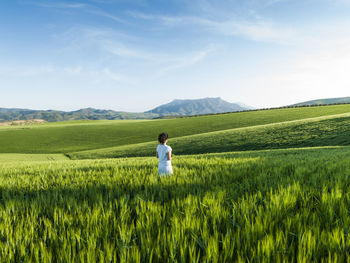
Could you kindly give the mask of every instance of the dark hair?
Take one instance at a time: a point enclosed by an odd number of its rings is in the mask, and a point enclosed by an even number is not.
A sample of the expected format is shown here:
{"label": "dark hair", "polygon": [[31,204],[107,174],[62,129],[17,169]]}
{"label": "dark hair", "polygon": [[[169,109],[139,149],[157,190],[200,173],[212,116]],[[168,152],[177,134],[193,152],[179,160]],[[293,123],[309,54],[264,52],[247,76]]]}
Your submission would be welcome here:
{"label": "dark hair", "polygon": [[162,144],[166,143],[165,142],[168,138],[168,134],[164,132],[160,134],[159,133],[158,140],[161,144]]}

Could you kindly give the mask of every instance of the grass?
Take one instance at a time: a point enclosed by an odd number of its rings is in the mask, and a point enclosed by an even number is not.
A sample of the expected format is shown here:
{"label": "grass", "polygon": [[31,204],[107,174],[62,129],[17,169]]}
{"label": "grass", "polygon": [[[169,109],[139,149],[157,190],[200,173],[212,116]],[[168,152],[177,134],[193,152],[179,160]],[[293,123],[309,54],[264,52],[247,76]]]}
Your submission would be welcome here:
{"label": "grass", "polygon": [[62,153],[98,149],[109,147],[124,146],[131,144],[150,142],[155,141],[157,134],[163,131],[167,131],[172,139],[173,138],[238,128],[276,123],[337,114],[341,114],[350,112],[350,105],[335,105],[331,106],[281,109],[224,114],[185,118],[164,120],[130,121],[83,121],[46,124],[24,126],[18,127],[0,127],[0,152],[5,153],[37,153],[41,154],[52,153]]}
{"label": "grass", "polygon": [[350,147],[328,147],[326,148],[273,150],[235,153],[208,154],[176,157],[173,162],[175,176],[159,179],[157,172],[157,162],[155,158],[130,158],[95,160],[32,162],[20,163],[0,163],[0,262],[215,262],[320,262],[325,261],[344,262],[350,260],[350,241],[348,237],[350,221],[349,209],[350,197]]}
{"label": "grass", "polygon": [[[0,218],[0,262],[328,262],[350,262],[349,215],[350,192],[350,105],[332,106],[247,112],[166,120],[136,121],[83,121],[0,128]],[[68,160],[62,152],[71,152],[71,158],[101,158],[135,156],[153,156],[156,144],[155,137],[162,130],[168,131],[171,138],[169,143],[174,149],[174,177],[158,178],[157,161],[155,157],[137,157],[112,159]]]}
{"label": "grass", "polygon": [[[209,153],[218,152],[240,151],[270,149],[291,148],[318,146],[339,146],[350,145],[350,117],[348,113],[341,115],[321,117],[281,123],[247,127],[187,136],[174,138],[170,139],[168,144],[172,146],[174,155]],[[108,158],[140,156],[154,156],[157,142],[152,142],[144,143],[100,149],[70,153],[69,156],[74,159],[104,158]]]}
{"label": "grass", "polygon": [[27,161],[31,162],[36,161],[53,161],[66,160],[69,158],[62,154],[0,154],[0,163],[15,162],[22,162]]}

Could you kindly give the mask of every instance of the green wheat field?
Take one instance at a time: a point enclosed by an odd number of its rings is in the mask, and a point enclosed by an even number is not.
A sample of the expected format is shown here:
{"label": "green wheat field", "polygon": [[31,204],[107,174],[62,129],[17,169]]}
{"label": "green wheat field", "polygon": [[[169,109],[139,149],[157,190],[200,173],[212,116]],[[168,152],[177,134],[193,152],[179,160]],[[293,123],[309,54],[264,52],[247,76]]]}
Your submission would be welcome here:
{"label": "green wheat field", "polygon": [[[124,121],[79,121],[8,127],[0,127],[0,262],[345,262],[350,261],[350,123],[350,105],[278,109],[160,120]],[[155,153],[157,135],[163,131],[169,132],[169,144],[173,149],[174,176],[159,178]]]}

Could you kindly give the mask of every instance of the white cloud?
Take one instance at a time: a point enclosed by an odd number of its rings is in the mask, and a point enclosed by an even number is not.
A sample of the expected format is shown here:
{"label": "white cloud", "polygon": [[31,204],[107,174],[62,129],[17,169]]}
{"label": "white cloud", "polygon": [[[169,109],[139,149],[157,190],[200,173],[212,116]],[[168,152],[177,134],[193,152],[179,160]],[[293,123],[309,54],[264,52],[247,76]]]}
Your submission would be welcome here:
{"label": "white cloud", "polygon": [[253,22],[237,21],[226,21],[222,22],[212,22],[211,26],[217,33],[221,33],[225,35],[232,36],[239,36],[256,41],[271,42],[288,45],[294,42],[294,38],[296,37],[296,32],[291,28],[281,28],[271,23],[266,22],[262,21]]}
{"label": "white cloud", "polygon": [[119,23],[128,24],[130,24],[128,22],[115,15],[108,12],[104,11],[97,7],[93,5],[84,3],[78,3],[58,2],[50,2],[52,3],[44,2],[35,2],[32,4],[46,8],[57,9],[73,9],[86,12],[95,15],[107,18]]}
{"label": "white cloud", "polygon": [[103,71],[104,74],[113,80],[118,81],[122,80],[123,77],[120,74],[112,72],[111,71],[109,68],[104,68]]}
{"label": "white cloud", "polygon": [[147,60],[151,60],[156,56],[153,56],[149,53],[135,48],[131,48],[126,46],[118,41],[108,40],[103,40],[99,41],[98,45],[107,52],[119,57],[129,58]]}
{"label": "white cloud", "polygon": [[107,18],[113,20],[113,21],[125,24],[129,24],[128,22],[115,15],[109,13],[96,8],[90,8],[86,10],[88,11],[86,12],[93,14]]}
{"label": "white cloud", "polygon": [[133,17],[136,18],[148,20],[156,18],[155,17],[155,16],[151,14],[148,14],[137,11],[128,11],[127,13]]}
{"label": "white cloud", "polygon": [[228,19],[216,20],[195,16],[163,16],[148,14],[137,12],[131,12],[130,14],[135,18],[158,21],[163,25],[169,27],[187,27],[191,28],[195,27],[199,27],[213,34],[238,37],[241,37],[255,41],[270,42],[287,45],[294,43],[294,40],[297,36],[298,32],[292,27],[282,26],[266,20],[258,16],[251,20]]}
{"label": "white cloud", "polygon": [[183,57],[177,57],[172,59],[167,62],[168,65],[162,68],[158,71],[156,75],[158,76],[162,75],[167,72],[177,69],[184,68],[194,65],[198,63],[207,57],[210,53],[214,51],[214,48],[215,47],[211,46],[209,47],[191,54],[187,54],[182,56]]}
{"label": "white cloud", "polygon": [[102,28],[93,28],[79,27],[75,26],[60,34],[56,34],[53,36],[57,41],[61,43],[62,48],[59,51],[63,53],[76,51],[86,53],[87,57],[102,51],[106,54],[125,58],[148,59],[151,55],[144,51],[123,43],[126,42],[135,42],[137,39],[114,30]]}
{"label": "white cloud", "polygon": [[67,9],[81,9],[87,7],[87,4],[81,3],[77,3],[59,2],[33,2],[35,5],[47,8]]}
{"label": "white cloud", "polygon": [[[117,33],[119,32],[111,30],[92,28],[81,28],[75,27],[70,29],[66,32],[60,35],[55,35],[55,38],[62,42],[64,47],[61,52],[75,52],[75,50],[79,52],[89,52],[89,50],[93,50],[92,54],[99,53],[98,60],[103,62],[98,65],[104,67],[116,61],[122,62],[124,68],[131,67],[143,67],[143,71],[153,73],[158,76],[173,70],[194,65],[202,60],[208,55],[215,50],[215,45],[209,45],[194,51],[188,50],[175,51],[161,50],[155,50],[143,48],[138,45],[144,40]],[[96,60],[93,66],[97,66]],[[119,58],[117,61],[113,57]]]}
{"label": "white cloud", "polygon": [[108,78],[116,82],[127,84],[134,85],[138,82],[137,81],[135,78],[132,79],[118,72],[114,71],[109,68],[105,68],[100,72],[104,74],[105,75],[100,77],[102,77],[106,76]]}

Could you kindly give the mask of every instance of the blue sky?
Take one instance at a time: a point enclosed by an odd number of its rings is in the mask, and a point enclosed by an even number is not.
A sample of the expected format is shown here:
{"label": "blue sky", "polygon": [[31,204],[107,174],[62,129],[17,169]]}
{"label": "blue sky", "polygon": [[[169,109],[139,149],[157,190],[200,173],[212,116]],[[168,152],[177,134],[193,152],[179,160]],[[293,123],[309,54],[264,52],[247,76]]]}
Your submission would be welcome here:
{"label": "blue sky", "polygon": [[0,107],[71,110],[87,107],[128,111],[144,111],[175,99],[185,99],[209,97],[220,97],[231,102],[240,102],[256,107],[269,107],[285,105],[311,99],[333,97],[350,96],[350,0],[229,0],[223,1],[201,0],[187,1],[105,0],[69,1],[45,0],[1,0],[0,5]]}

